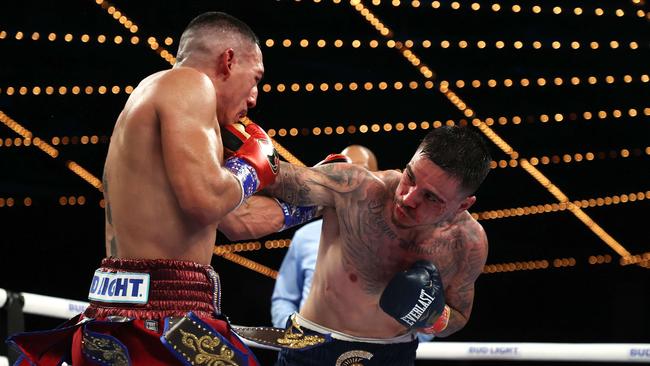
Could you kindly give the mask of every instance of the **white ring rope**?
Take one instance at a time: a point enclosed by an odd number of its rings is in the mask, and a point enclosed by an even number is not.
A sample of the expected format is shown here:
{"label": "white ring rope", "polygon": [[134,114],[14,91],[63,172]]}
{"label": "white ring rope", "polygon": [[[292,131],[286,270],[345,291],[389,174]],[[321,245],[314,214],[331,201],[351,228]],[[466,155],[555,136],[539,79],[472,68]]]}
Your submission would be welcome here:
{"label": "white ring rope", "polygon": [[[650,343],[642,344],[598,343],[569,344],[565,343],[499,343],[447,342],[428,342],[420,344],[417,350],[417,359],[478,360],[509,360],[532,361],[567,361],[590,362],[650,362]],[[21,293],[24,299],[23,313],[66,319],[71,318],[83,311],[88,306],[87,302],[73,300],[28,293]],[[243,341],[250,347],[270,349],[278,349],[246,340]],[[7,291],[0,287],[0,308],[5,305],[7,298]],[[6,357],[0,356],[0,366],[9,366],[8,361]]]}
{"label": "white ring rope", "polygon": [[25,313],[52,317],[57,318],[68,319],[73,317],[82,312],[90,305],[86,302],[47,296],[23,292],[21,294],[24,299],[24,303],[23,310]]}
{"label": "white ring rope", "polygon": [[420,344],[417,350],[417,359],[477,360],[508,360],[531,361],[566,361],[589,362],[650,362],[650,344],[589,343],[574,344],[568,343],[480,343],[454,342],[428,342]]}
{"label": "white ring rope", "polygon": [[[84,311],[88,307],[89,303],[75,300],[53,297],[23,292],[19,294],[24,298],[23,312],[29,314],[39,315],[63,319],[69,319]],[[4,306],[6,302],[8,294],[5,289],[0,288],[0,309]]]}

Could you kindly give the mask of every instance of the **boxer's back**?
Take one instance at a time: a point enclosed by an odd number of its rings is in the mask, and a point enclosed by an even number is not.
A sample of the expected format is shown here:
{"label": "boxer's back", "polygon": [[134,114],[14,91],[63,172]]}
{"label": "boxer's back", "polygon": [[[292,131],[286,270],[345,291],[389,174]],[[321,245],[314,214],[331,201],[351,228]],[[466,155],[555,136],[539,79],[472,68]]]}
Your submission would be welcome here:
{"label": "boxer's back", "polygon": [[178,73],[177,69],[154,74],[143,80],[130,96],[116,123],[110,144],[104,172],[104,192],[106,208],[107,232],[107,256],[114,256],[126,258],[171,259],[188,260],[209,265],[216,232],[216,225],[200,226],[183,213],[169,182],[162,151],[161,124],[156,108],[161,93],[170,92],[161,86],[161,78],[169,77],[168,73]]}
{"label": "boxer's back", "polygon": [[466,225],[464,220],[471,219],[466,211],[448,226],[431,230],[425,237],[410,237],[392,224],[390,216],[395,188],[399,179],[399,173],[381,172],[383,184],[372,183],[358,193],[337,203],[336,210],[326,210],[323,217],[324,221],[316,268],[309,297],[301,311],[303,316],[323,326],[355,336],[373,338],[390,338],[405,333],[405,329],[379,307],[379,300],[384,287],[397,272],[405,269],[419,259],[426,259],[434,263],[441,272],[445,286],[453,282],[452,278],[463,270],[461,263],[467,262],[468,251],[462,240],[452,240],[462,236],[464,230],[474,230],[473,224]]}

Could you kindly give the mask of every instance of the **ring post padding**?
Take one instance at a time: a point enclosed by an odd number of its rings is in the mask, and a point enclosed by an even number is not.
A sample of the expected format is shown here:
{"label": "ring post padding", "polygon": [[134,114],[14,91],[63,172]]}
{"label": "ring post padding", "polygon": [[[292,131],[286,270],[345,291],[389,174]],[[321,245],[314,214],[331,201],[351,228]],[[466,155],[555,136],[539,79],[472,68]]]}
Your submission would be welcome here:
{"label": "ring post padding", "polygon": [[465,360],[504,360],[537,361],[567,361],[590,362],[650,362],[650,344],[585,343],[579,344],[553,343],[477,343],[455,342],[431,342],[420,344],[417,350],[417,359],[442,359]]}
{"label": "ring post padding", "polygon": [[3,356],[0,356],[0,366],[9,366],[9,363],[7,358]]}
{"label": "ring post padding", "polygon": [[80,301],[53,297],[23,292],[24,304],[23,310],[25,313],[52,317],[56,318],[67,319],[71,318],[84,311],[88,305],[88,303]]}

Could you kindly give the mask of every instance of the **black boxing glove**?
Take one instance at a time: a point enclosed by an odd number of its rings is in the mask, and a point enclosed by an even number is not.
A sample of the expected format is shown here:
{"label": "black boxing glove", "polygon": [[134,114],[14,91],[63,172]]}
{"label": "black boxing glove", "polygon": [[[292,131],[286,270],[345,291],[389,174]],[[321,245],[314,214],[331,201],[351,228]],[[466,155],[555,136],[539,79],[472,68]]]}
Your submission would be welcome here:
{"label": "black boxing glove", "polygon": [[409,329],[416,328],[430,328],[445,310],[444,290],[440,274],[436,267],[428,261],[421,260],[416,262],[407,270],[397,273],[390,281],[382,293],[379,304],[382,310]]}

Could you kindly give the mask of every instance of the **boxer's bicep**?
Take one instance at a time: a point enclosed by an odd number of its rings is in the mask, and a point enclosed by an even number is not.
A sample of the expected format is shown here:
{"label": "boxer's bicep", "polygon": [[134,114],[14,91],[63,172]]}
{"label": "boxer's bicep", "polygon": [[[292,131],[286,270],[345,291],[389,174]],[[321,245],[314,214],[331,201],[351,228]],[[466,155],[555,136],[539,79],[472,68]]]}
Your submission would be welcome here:
{"label": "boxer's bicep", "polygon": [[204,224],[215,223],[236,206],[239,201],[241,193],[235,178],[220,166],[222,148],[216,131],[217,125],[215,113],[216,101],[210,97],[209,88],[201,84],[203,80],[186,80],[176,86],[173,80],[159,88],[156,110],[160,124],[161,143],[165,172],[181,208]]}

